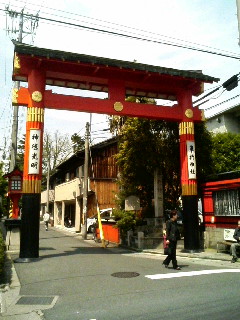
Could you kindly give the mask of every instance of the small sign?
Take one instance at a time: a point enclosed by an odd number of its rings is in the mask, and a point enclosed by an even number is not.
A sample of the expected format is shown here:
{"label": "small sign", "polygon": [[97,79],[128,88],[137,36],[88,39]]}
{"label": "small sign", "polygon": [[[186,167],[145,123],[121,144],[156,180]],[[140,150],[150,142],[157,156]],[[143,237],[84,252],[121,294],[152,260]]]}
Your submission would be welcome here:
{"label": "small sign", "polygon": [[139,197],[135,196],[130,196],[125,199],[125,210],[127,211],[136,210],[140,210],[140,201]]}
{"label": "small sign", "polygon": [[187,150],[188,168],[188,178],[191,179],[196,179],[196,167],[195,150],[195,142],[193,141],[187,141]]}
{"label": "small sign", "polygon": [[29,163],[28,174],[39,174],[40,158],[40,148],[41,134],[41,130],[37,129],[30,129],[29,149]]}

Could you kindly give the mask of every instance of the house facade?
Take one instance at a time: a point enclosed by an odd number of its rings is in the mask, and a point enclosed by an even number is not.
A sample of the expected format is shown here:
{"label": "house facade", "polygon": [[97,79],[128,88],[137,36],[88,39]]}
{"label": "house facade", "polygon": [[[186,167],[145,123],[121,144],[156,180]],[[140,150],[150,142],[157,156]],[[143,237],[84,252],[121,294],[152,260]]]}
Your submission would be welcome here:
{"label": "house facade", "polygon": [[[54,218],[54,226],[64,226],[66,222],[70,220],[72,226],[76,232],[80,232],[83,219],[83,202],[84,164],[84,158],[85,150],[80,150],[71,157],[57,167],[56,173],[51,176],[50,181],[52,200],[49,196],[50,211]],[[97,205],[102,209],[115,207],[115,200],[118,190],[117,177],[118,171],[115,158],[117,151],[117,139],[113,138],[97,144],[91,147],[90,151],[88,175],[87,218],[97,213]],[[41,198],[42,213],[46,206],[46,191],[43,191]]]}
{"label": "house facade", "polygon": [[219,112],[208,118],[206,122],[206,126],[208,130],[209,131],[213,133],[222,133],[227,132],[236,133],[240,133],[240,104],[236,104],[236,105],[229,108],[223,111]]}
{"label": "house facade", "polygon": [[237,225],[238,220],[240,220],[240,170],[235,172],[223,173],[209,177],[207,182],[202,185],[203,195],[203,210],[204,214],[205,234],[205,248],[216,248],[218,241],[223,241],[224,237],[224,229],[235,229]]}
{"label": "house facade", "polygon": [[[236,229],[237,221],[240,220],[240,171],[223,173],[208,177],[208,180],[202,186],[202,202],[205,230],[205,248],[217,248],[217,241],[223,241],[224,237],[224,229]],[[215,115],[207,119],[206,124],[208,131],[209,131],[215,134],[229,132],[239,134],[240,132],[240,104],[238,104],[227,108],[221,112],[217,112]]]}

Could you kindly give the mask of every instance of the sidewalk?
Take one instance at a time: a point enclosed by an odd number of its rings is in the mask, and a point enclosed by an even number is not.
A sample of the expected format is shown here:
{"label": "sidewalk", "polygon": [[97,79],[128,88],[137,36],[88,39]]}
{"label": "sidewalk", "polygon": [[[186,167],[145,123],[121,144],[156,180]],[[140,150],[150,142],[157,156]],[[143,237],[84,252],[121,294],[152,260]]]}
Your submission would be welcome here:
{"label": "sidewalk", "polygon": [[[57,297],[53,301],[51,307],[48,303],[48,306],[43,304],[38,306],[29,304],[28,305],[18,304],[17,303],[20,297],[20,291],[21,285],[18,276],[16,272],[14,263],[11,261],[19,254],[16,250],[11,252],[7,252],[8,258],[6,265],[8,275],[10,275],[10,283],[0,288],[0,318],[7,320],[38,320],[43,319],[43,315],[41,311],[48,308],[52,308],[56,301]],[[177,249],[177,257],[183,257],[187,259],[203,259],[225,261],[229,262],[229,265],[233,266],[230,262],[232,257],[226,253],[217,253],[216,250],[205,250],[204,252],[194,253],[186,253],[181,249]],[[81,234],[76,233],[70,228],[57,228],[53,227],[52,230],[75,238],[76,239],[82,239]],[[123,248],[132,251],[150,254],[148,253],[158,255],[164,257],[163,249],[155,249],[135,250],[132,248]],[[93,246],[101,247],[103,245],[101,243],[97,243],[92,239],[92,235],[90,233],[86,242]],[[115,248],[119,246],[111,243],[107,246],[107,249]],[[240,267],[240,263],[235,263],[234,267],[238,268]],[[43,271],[49,267],[44,265],[44,266],[42,270]],[[28,276],[27,272],[24,276]]]}

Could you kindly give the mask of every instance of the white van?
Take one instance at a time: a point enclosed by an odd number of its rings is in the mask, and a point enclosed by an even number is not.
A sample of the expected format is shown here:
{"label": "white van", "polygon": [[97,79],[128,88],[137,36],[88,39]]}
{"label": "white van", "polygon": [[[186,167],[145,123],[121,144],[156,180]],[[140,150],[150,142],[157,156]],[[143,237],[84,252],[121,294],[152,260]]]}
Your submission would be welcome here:
{"label": "white van", "polygon": [[[104,209],[100,210],[101,221],[107,221],[111,219],[114,219],[113,214],[113,208],[106,208],[108,209]],[[91,217],[87,218],[87,232],[93,232],[93,228],[92,225],[96,223],[98,219],[98,214],[96,213]]]}

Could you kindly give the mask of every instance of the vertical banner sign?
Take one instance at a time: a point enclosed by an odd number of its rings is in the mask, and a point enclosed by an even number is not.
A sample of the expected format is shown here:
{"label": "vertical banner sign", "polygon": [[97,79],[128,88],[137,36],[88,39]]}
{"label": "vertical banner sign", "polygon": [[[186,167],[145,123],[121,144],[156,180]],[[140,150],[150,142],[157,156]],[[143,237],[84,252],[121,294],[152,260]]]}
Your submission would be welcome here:
{"label": "vertical banner sign", "polygon": [[196,179],[196,168],[195,151],[195,142],[193,141],[187,141],[187,149],[188,167],[188,175],[189,179]]}
{"label": "vertical banner sign", "polygon": [[29,149],[29,161],[28,174],[39,174],[40,156],[40,148],[41,134],[41,130],[35,129],[30,129]]}

